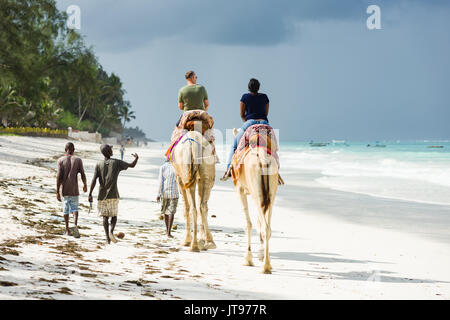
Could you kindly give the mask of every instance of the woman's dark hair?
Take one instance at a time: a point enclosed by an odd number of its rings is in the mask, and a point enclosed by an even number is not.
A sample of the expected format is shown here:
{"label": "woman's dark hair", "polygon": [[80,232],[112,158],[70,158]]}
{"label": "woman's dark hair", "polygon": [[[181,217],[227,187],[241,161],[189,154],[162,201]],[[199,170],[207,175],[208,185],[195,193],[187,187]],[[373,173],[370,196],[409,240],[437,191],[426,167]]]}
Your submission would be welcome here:
{"label": "woman's dark hair", "polygon": [[258,93],[260,86],[260,84],[258,80],[253,78],[251,79],[250,80],[248,86],[249,91],[252,93]]}

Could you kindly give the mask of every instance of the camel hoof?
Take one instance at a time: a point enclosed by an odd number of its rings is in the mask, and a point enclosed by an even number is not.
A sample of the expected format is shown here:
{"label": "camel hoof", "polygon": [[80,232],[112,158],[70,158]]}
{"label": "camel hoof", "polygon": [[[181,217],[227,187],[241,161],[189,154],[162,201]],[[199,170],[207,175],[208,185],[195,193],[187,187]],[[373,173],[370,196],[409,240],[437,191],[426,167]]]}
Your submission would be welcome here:
{"label": "camel hoof", "polygon": [[251,261],[246,260],[243,265],[246,266],[254,266],[253,262]]}
{"label": "camel hoof", "polygon": [[191,252],[200,252],[200,250],[198,246],[194,247],[192,247],[188,250]]}
{"label": "camel hoof", "polygon": [[183,245],[183,246],[188,247],[191,245],[191,241],[185,241]]}
{"label": "camel hoof", "polygon": [[215,243],[213,242],[215,241],[211,241],[206,243],[206,248],[209,249],[215,249],[217,248]]}
{"label": "camel hoof", "polygon": [[262,273],[265,274],[272,274],[271,268],[267,269],[263,269]]}
{"label": "camel hoof", "polygon": [[264,253],[259,253],[258,256],[259,261],[262,261],[260,262],[264,261]]}
{"label": "camel hoof", "polygon": [[204,240],[200,240],[198,243],[199,249],[203,251],[203,250],[207,250],[207,248],[205,246],[205,242]]}

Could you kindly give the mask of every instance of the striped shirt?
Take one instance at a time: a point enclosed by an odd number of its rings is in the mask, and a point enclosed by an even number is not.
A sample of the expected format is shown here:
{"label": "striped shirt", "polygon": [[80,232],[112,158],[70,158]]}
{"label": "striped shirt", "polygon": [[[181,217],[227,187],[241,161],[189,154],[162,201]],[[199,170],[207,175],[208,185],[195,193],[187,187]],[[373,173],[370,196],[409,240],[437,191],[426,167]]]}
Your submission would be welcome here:
{"label": "striped shirt", "polygon": [[163,198],[171,198],[169,199],[179,198],[178,186],[176,180],[174,170],[170,162],[166,162],[160,167],[159,176],[159,196]]}

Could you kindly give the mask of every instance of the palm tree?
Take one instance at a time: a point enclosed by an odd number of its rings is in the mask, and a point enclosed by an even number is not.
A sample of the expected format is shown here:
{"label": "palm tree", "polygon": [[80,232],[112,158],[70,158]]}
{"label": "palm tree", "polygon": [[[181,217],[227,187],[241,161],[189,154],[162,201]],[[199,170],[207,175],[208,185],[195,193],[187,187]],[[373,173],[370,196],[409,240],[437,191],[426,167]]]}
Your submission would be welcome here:
{"label": "palm tree", "polygon": [[103,110],[103,117],[98,127],[97,128],[96,132],[99,132],[99,130],[101,127],[105,119],[110,118],[111,116],[111,105],[106,105],[106,106]]}
{"label": "palm tree", "polygon": [[134,111],[130,111],[130,109],[131,107],[129,102],[127,100],[120,110],[120,115],[122,119],[123,117],[123,128],[125,128],[125,126],[126,122],[130,122],[132,118],[133,119],[136,119],[136,116],[134,115]]}
{"label": "palm tree", "polygon": [[11,85],[1,86],[0,84],[0,113],[2,117],[0,120],[4,126],[8,126],[8,121],[16,122],[24,120],[24,117],[30,106],[26,103],[25,99],[17,95],[16,90],[15,91]]}

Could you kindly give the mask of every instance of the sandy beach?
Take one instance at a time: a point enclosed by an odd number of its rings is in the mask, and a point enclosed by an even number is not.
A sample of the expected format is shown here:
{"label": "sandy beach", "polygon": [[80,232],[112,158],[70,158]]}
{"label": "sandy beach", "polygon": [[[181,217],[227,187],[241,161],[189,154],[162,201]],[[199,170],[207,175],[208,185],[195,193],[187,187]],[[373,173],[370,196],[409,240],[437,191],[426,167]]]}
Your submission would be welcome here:
{"label": "sandy beach", "polygon": [[[131,152],[138,152],[140,159],[136,168],[122,172],[119,178],[120,204],[116,232],[125,232],[125,238],[116,244],[105,245],[103,229],[95,204],[89,215],[87,194],[80,194],[80,239],[63,235],[64,224],[61,207],[55,196],[56,159],[64,153],[65,139],[0,136],[0,299],[450,299],[450,206],[391,199],[335,190],[317,182],[321,175],[317,170],[284,170],[282,162],[281,172],[286,184],[279,189],[273,212],[270,248],[273,275],[260,274],[262,264],[256,258],[254,267],[243,267],[246,239],[244,231],[245,218],[231,181],[222,182],[218,179],[223,172],[223,162],[216,167],[216,180],[209,203],[209,221],[217,249],[193,253],[181,245],[185,229],[181,199],[175,219],[174,239],[167,239],[159,215],[160,205],[156,203],[158,170],[163,161],[164,146],[157,143],[141,148],[128,149],[124,161],[132,162]],[[75,155],[82,157],[89,185],[96,161],[102,159],[98,144],[75,141]],[[253,249],[255,257],[260,244],[254,230]],[[256,219],[255,207],[250,200],[251,219]],[[119,150],[115,146],[115,158]]]}

